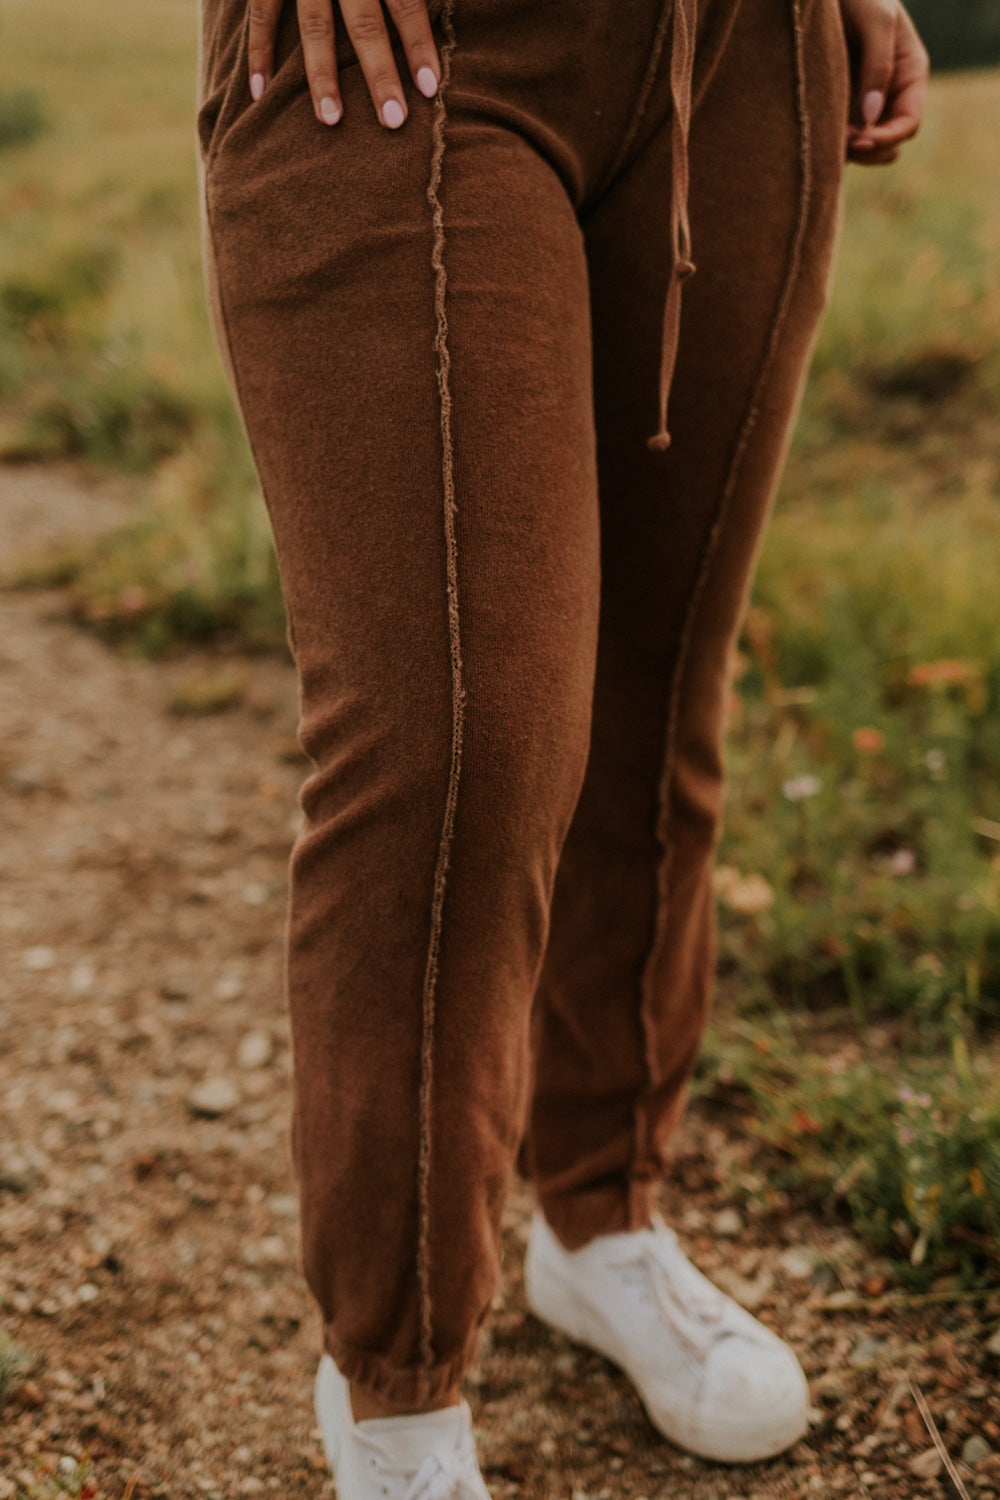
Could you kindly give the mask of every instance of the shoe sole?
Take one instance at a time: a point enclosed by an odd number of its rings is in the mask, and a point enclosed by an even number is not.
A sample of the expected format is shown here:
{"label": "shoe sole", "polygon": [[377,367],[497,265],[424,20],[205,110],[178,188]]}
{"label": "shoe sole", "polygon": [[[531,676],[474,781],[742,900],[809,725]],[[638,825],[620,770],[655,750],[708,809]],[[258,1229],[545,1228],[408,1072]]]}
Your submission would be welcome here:
{"label": "shoe sole", "polygon": [[729,1423],[720,1431],[716,1420],[711,1438],[703,1432],[703,1425],[692,1408],[675,1414],[655,1412],[640,1383],[613,1348],[604,1344],[584,1311],[567,1298],[563,1281],[532,1251],[530,1243],[523,1270],[528,1307],[535,1316],[577,1343],[595,1351],[622,1371],[632,1382],[654,1427],[673,1444],[702,1458],[722,1463],[749,1464],[772,1458],[790,1448],[804,1436],[808,1428],[808,1418],[802,1407],[808,1407],[808,1393],[791,1391],[785,1404],[768,1412],[768,1439],[762,1443],[759,1421]]}

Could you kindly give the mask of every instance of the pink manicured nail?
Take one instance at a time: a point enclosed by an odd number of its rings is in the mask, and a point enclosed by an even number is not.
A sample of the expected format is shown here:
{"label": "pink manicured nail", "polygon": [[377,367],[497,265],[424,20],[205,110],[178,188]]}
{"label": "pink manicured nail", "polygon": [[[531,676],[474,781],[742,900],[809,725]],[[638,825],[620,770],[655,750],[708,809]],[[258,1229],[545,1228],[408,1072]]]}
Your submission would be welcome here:
{"label": "pink manicured nail", "polygon": [[864,95],[862,102],[862,116],[867,125],[874,124],[881,117],[885,104],[885,97],[880,91],[872,90]]}
{"label": "pink manicured nail", "polygon": [[334,99],[325,96],[320,102],[320,112],[323,119],[326,123],[335,124],[339,119],[341,115],[341,110]]}
{"label": "pink manicured nail", "polygon": [[258,101],[261,97],[265,88],[265,79],[263,75],[259,73],[254,73],[251,78],[250,83],[251,94],[254,101]]}
{"label": "pink manicured nail", "polygon": [[428,66],[423,66],[418,71],[416,77],[417,86],[425,97],[432,98],[437,90],[438,82],[433,70]]}
{"label": "pink manicured nail", "polygon": [[390,99],[382,106],[382,118],[385,125],[393,129],[397,128],[403,123],[405,116],[402,106],[395,99]]}

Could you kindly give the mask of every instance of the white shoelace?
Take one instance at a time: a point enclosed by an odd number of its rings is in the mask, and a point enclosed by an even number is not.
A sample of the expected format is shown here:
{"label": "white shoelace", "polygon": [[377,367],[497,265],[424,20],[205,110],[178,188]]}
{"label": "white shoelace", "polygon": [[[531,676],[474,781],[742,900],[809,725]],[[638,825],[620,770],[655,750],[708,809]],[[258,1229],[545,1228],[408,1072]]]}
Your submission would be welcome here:
{"label": "white shoelace", "polygon": [[414,1475],[412,1468],[395,1463],[379,1444],[372,1442],[362,1435],[360,1440],[370,1449],[368,1462],[378,1478],[382,1492],[390,1500],[481,1500],[482,1491],[478,1483],[478,1466],[465,1441],[457,1448],[428,1456]]}
{"label": "white shoelace", "polygon": [[701,1277],[686,1259],[673,1231],[660,1221],[655,1221],[653,1229],[647,1231],[636,1251],[626,1259],[608,1261],[609,1266],[622,1274],[626,1284],[634,1286],[636,1281],[628,1274],[637,1268],[646,1284],[651,1288],[657,1309],[695,1359],[703,1363],[714,1344],[736,1331],[727,1326],[727,1300],[719,1290]]}
{"label": "white shoelace", "polygon": [[478,1485],[473,1485],[468,1475],[468,1460],[459,1452],[429,1458],[420,1468],[403,1500],[481,1500],[481,1491]]}

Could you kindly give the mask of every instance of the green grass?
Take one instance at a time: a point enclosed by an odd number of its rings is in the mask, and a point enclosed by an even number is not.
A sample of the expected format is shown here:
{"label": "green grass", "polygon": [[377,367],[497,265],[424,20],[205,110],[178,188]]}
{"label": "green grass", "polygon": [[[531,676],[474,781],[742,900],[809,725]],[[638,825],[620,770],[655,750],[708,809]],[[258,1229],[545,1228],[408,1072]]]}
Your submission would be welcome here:
{"label": "green grass", "polygon": [[748,997],[765,1004],[776,991],[790,1004],[845,997],[861,1015],[893,1008],[928,1021],[958,1002],[973,1022],[1000,1019],[1000,640],[996,628],[996,560],[1000,553],[1000,431],[994,417],[1000,382],[999,191],[982,189],[1000,78],[985,76],[939,83],[933,91],[930,123],[897,174],[854,174],[839,274],[776,514],[763,554],[739,664],[730,764],[732,781],[724,863],[765,876],[775,896],[767,911],[725,923],[725,954],[737,967],[754,953]]}
{"label": "green grass", "polygon": [[[700,1061],[693,1096],[738,1105],[745,1113],[746,1128],[757,1138],[766,1181],[764,1203],[782,1193],[807,1202],[820,1214],[846,1214],[869,1245],[885,1254],[900,1283],[920,1289],[946,1280],[962,1287],[995,1286],[1000,1280],[1000,1091],[993,1057],[973,1054],[960,1027],[950,1025],[922,1055],[913,1050],[887,1067],[884,1045],[875,1056],[864,1056],[866,1033],[859,1029],[857,1043],[828,1033],[817,1048],[801,1018],[779,1014],[764,1025],[733,1018],[712,1033]],[[951,1030],[951,1052],[941,1042]]]}
{"label": "green grass", "polygon": [[29,1357],[24,1349],[15,1342],[5,1330],[0,1329],[0,1408],[20,1382],[22,1375],[29,1363]]}
{"label": "green grass", "polygon": [[[1000,75],[974,73],[934,80],[927,125],[892,170],[850,169],[839,269],[737,660],[729,762],[731,781],[720,881],[722,1007],[697,1085],[707,1095],[733,1077],[777,1182],[846,1215],[911,1278],[995,1276],[1000,1106],[994,1083],[1000,1003],[1000,635],[997,630],[996,565],[1000,550],[1000,185],[993,167]],[[80,620],[128,648],[154,653],[219,636],[254,647],[284,647],[284,619],[264,508],[210,336],[199,259],[194,123],[196,16],[194,0],[150,8],[119,0],[82,8],[68,0],[7,0],[0,84],[0,454],[20,462],[65,458],[134,475],[135,521],[90,548],[21,561],[24,583],[61,582]],[[850,1038],[854,1053],[822,1051],[831,1034]]]}

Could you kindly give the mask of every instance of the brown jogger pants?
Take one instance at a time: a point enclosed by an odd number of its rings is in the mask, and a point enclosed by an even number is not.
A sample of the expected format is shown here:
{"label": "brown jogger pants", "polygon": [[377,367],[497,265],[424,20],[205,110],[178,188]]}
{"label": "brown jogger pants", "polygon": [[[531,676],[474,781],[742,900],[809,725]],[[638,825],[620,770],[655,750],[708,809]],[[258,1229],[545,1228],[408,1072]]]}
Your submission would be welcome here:
{"label": "brown jogger pants", "polygon": [[[304,822],[292,853],[286,976],[295,1068],[291,1147],[300,1189],[305,1277],[322,1313],[325,1345],[348,1377],[403,1403],[444,1391],[465,1369],[498,1272],[500,1210],[518,1153],[565,1244],[647,1222],[651,1193],[706,1020],[713,966],[712,860],[719,829],[729,660],[826,293],[837,228],[849,71],[837,0],[699,0],[693,78],[676,54],[685,21],[663,0],[430,0],[445,76],[434,101],[415,91],[393,30],[410,116],[397,132],[380,126],[340,15],[336,14],[344,119],[331,129],[313,117],[292,0],[282,12],[274,79],[259,104],[250,102],[244,0],[203,0],[201,111],[206,265],[215,324],[270,509],[301,692],[300,740],[315,765],[301,792]],[[687,163],[694,277],[685,282],[666,451],[656,448],[667,295],[676,288]],[[693,107],[688,144],[678,128],[689,82]]]}

